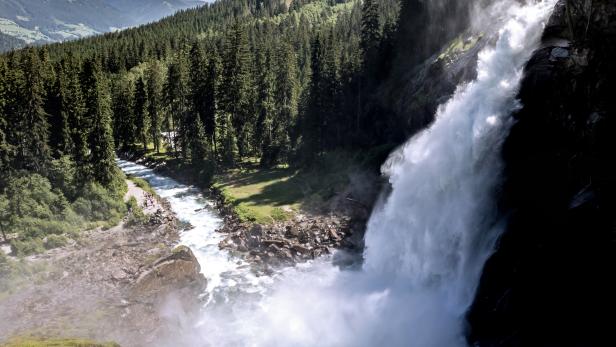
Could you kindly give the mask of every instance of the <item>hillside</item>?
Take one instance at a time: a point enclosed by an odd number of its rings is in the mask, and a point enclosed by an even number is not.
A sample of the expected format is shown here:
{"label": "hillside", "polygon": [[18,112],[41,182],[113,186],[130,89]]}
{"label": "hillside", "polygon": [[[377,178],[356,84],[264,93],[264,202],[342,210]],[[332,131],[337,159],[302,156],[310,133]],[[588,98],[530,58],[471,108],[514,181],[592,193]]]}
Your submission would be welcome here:
{"label": "hillside", "polygon": [[180,10],[203,5],[204,1],[192,0],[172,0],[168,1],[156,0],[127,1],[123,0],[71,0],[47,1],[43,2],[38,0],[9,0],[0,2],[0,33],[13,38],[13,40],[0,36],[0,45],[3,51],[13,48],[18,48],[27,44],[38,44],[75,39],[151,22],[172,14]]}

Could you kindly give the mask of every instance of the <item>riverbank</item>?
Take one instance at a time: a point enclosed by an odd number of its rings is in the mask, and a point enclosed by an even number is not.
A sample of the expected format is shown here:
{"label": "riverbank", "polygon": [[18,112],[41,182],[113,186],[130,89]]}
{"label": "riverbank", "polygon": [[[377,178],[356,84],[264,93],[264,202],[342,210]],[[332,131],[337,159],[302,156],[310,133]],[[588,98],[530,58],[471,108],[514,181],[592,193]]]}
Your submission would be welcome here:
{"label": "riverbank", "polygon": [[248,160],[241,163],[236,168],[221,170],[206,184],[191,167],[166,154],[156,154],[151,152],[127,154],[123,157],[153,169],[158,173],[172,177],[179,181],[199,187],[206,196],[215,203],[215,207],[223,219],[223,225],[218,231],[224,235],[224,240],[218,245],[253,264],[267,266],[285,266],[312,259],[341,248],[354,255],[362,254],[365,226],[381,185],[379,176],[358,164],[356,160],[340,153],[332,155],[311,169],[297,170],[286,167],[264,168]]}
{"label": "riverbank", "polygon": [[205,278],[200,273],[199,263],[187,247],[176,248],[179,238],[175,217],[165,200],[156,198],[129,180],[129,189],[124,201],[134,198],[138,204],[132,208],[141,210],[145,217],[141,222],[129,225],[130,217],[125,218],[121,224],[106,230],[99,228],[82,233],[77,243],[26,258],[8,260],[24,269],[21,281],[0,299],[0,305],[3,309],[0,313],[0,341],[6,341],[16,336],[24,336],[64,338],[84,338],[102,341],[114,341],[124,346],[148,346],[175,330],[173,317],[166,314],[164,308],[169,300],[188,314],[199,307],[199,296],[205,288]]}

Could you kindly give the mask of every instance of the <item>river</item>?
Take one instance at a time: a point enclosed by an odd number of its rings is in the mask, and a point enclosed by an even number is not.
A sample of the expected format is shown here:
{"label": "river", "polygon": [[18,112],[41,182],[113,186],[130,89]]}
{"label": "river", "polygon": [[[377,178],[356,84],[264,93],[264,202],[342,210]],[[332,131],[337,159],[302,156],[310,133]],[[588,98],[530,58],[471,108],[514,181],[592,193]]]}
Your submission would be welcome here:
{"label": "river", "polygon": [[196,190],[155,174],[145,167],[121,161],[120,165],[125,172],[147,179],[162,197],[167,198],[180,219],[188,222],[195,227],[182,232],[181,242],[193,249],[209,282],[204,308],[198,319],[187,323],[168,346],[366,346],[465,347],[465,314],[472,303],[483,266],[493,250],[502,228],[496,205],[496,194],[501,181],[502,166],[500,149],[512,123],[511,113],[520,107],[516,96],[526,63],[539,44],[543,29],[556,0],[519,2],[511,0],[498,0],[477,14],[476,21],[489,23],[490,44],[478,54],[476,80],[459,85],[453,96],[439,108],[434,123],[394,152],[382,169],[392,187],[389,197],[375,209],[368,224],[363,268],[353,271],[341,271],[327,258],[279,271],[270,276],[256,276],[245,263],[216,247],[221,238],[215,231],[222,221],[211,209],[211,204]]}

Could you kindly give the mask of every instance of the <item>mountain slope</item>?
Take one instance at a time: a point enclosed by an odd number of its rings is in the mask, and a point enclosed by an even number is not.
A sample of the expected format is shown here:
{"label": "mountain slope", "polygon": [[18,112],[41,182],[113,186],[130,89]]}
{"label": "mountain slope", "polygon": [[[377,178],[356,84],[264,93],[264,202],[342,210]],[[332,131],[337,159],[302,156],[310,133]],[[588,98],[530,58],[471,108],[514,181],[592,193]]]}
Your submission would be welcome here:
{"label": "mountain slope", "polygon": [[203,1],[191,0],[139,0],[135,1],[117,0],[57,0],[53,1],[27,0],[5,0],[0,3],[0,33],[4,34],[0,39],[0,46],[4,50],[24,45],[4,37],[9,36],[28,44],[35,44],[53,42],[79,38],[154,21],[183,9],[195,7],[204,3]]}

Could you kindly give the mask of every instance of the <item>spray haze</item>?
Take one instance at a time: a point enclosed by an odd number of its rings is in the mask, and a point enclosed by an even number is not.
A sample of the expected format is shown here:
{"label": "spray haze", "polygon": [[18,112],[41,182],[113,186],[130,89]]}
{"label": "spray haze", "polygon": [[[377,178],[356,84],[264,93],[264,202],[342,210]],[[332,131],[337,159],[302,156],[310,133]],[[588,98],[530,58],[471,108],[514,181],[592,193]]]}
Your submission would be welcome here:
{"label": "spray haze", "polygon": [[473,17],[489,26],[480,29],[494,34],[493,42],[478,55],[476,80],[458,87],[451,99],[439,108],[434,123],[395,152],[382,168],[391,183],[391,193],[374,212],[368,224],[363,268],[357,271],[345,271],[338,268],[327,257],[281,270],[268,278],[256,280],[240,266],[219,264],[224,258],[232,265],[235,258],[216,249],[216,243],[202,236],[207,232],[214,236],[208,217],[197,212],[199,201],[195,196],[177,196],[178,186],[163,188],[171,191],[160,194],[177,200],[178,216],[189,220],[196,228],[183,233],[183,241],[194,250],[209,278],[214,279],[208,287],[208,300],[197,321],[190,324],[171,305],[165,309],[165,316],[181,323],[181,330],[162,344],[168,346],[373,346],[449,347],[465,346],[464,316],[472,301],[483,266],[493,249],[501,230],[495,204],[502,168],[500,148],[512,122],[509,114],[521,106],[515,99],[524,67],[537,45],[556,0],[531,1],[524,3],[512,0],[501,0],[473,11]]}
{"label": "spray haze", "polygon": [[277,273],[261,296],[253,297],[239,294],[236,287],[228,304],[206,307],[196,328],[182,337],[182,343],[188,345],[320,346],[372,346],[376,345],[430,347],[464,346],[464,315],[472,301],[483,264],[491,253],[500,231],[495,204],[495,192],[501,180],[500,146],[511,124],[509,114],[519,106],[515,98],[525,64],[536,47],[555,0],[546,0],[523,4],[513,1],[499,1],[485,8],[481,15],[490,17],[489,23],[497,27],[494,43],[479,54],[476,81],[459,86],[453,97],[439,108],[436,120],[432,126],[412,139],[395,153],[384,167],[392,186],[391,194],[374,213],[368,225],[364,267],[359,271],[341,271],[326,258]]}

